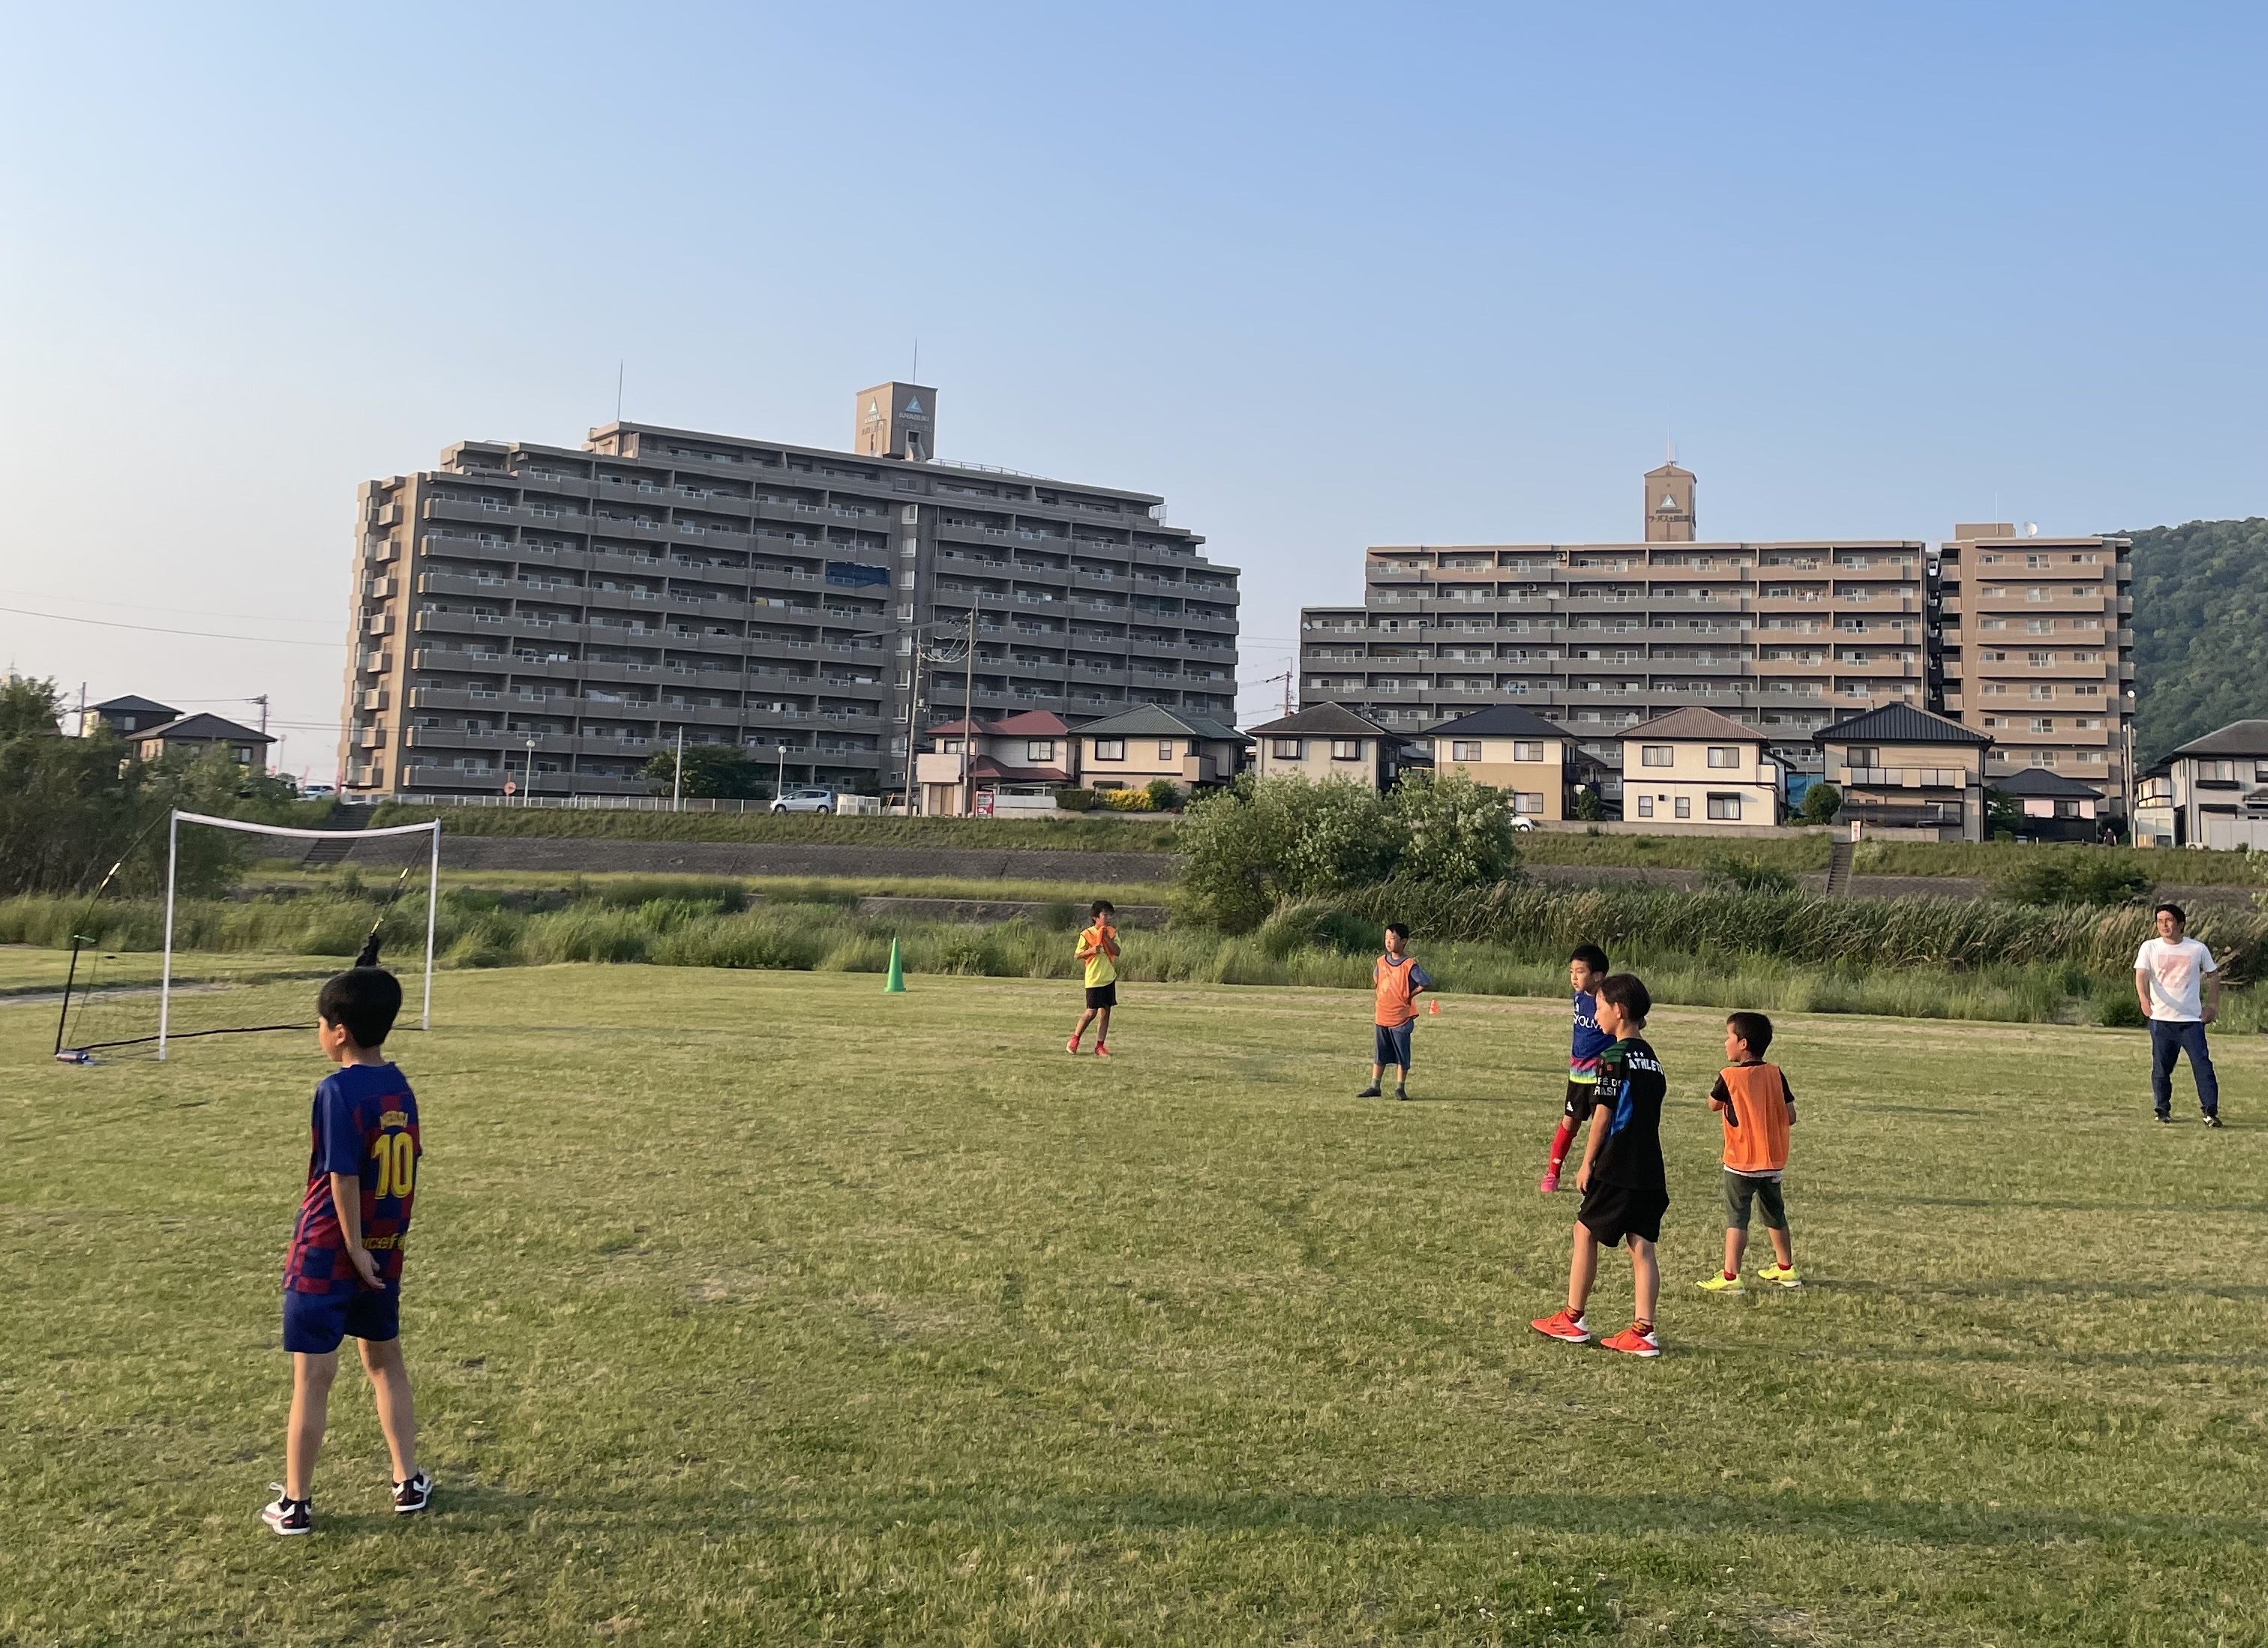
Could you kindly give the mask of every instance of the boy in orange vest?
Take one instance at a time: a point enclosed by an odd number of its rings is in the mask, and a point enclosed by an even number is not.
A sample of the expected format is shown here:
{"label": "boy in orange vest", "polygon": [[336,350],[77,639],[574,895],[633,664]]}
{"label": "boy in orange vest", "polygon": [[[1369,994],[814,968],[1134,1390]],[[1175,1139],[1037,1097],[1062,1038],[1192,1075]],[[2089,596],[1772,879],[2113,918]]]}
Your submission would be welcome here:
{"label": "boy in orange vest", "polygon": [[1727,1017],[1724,1046],[1729,1066],[1722,1070],[1710,1095],[1710,1107],[1724,1118],[1723,1176],[1727,1223],[1722,1272],[1697,1284],[1705,1291],[1737,1293],[1744,1291],[1739,1270],[1748,1239],[1752,1203],[1760,1205],[1776,1262],[1757,1271],[1758,1279],[1790,1289],[1802,1284],[1794,1263],[1780,1181],[1788,1157],[1789,1130],[1796,1120],[1794,1099],[1782,1070],[1764,1060],[1774,1034],[1771,1020],[1761,1013],[1737,1012]]}
{"label": "boy in orange vest", "polygon": [[1409,929],[1401,923],[1388,923],[1384,931],[1384,953],[1374,961],[1374,1060],[1369,1085],[1356,1096],[1366,1098],[1381,1097],[1381,1081],[1385,1069],[1390,1065],[1397,1070],[1396,1100],[1408,1100],[1406,1086],[1411,1059],[1411,1043],[1416,1015],[1415,997],[1432,985],[1433,980],[1406,953]]}

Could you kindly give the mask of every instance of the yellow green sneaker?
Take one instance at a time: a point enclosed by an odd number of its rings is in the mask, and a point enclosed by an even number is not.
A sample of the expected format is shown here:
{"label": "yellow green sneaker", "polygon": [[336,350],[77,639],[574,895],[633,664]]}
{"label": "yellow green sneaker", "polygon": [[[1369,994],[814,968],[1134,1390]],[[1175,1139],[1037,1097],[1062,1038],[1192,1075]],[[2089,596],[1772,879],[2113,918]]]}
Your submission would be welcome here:
{"label": "yellow green sneaker", "polygon": [[1756,1273],[1760,1281],[1791,1289],[1803,1286],[1799,1269],[1792,1265],[1782,1267],[1776,1263],[1760,1269]]}
{"label": "yellow green sneaker", "polygon": [[1701,1290],[1715,1292],[1741,1293],[1745,1291],[1744,1284],[1739,1276],[1727,1276],[1720,1271],[1697,1284]]}

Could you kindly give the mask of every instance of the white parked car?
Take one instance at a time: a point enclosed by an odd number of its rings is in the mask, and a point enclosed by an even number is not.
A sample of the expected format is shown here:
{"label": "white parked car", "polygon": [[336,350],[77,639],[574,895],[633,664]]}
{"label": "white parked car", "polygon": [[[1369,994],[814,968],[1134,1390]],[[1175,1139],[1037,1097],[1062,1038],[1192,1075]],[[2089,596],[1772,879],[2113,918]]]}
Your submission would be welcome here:
{"label": "white parked car", "polygon": [[322,798],[334,797],[336,793],[335,786],[325,783],[310,783],[299,786],[298,794],[304,798]]}
{"label": "white parked car", "polygon": [[833,813],[837,810],[836,791],[834,787],[822,785],[803,785],[788,789],[773,802],[770,811],[776,813]]}
{"label": "white parked car", "polygon": [[1510,821],[1512,828],[1516,832],[1532,832],[1537,828],[1535,820],[1523,815],[1515,813],[1512,816]]}

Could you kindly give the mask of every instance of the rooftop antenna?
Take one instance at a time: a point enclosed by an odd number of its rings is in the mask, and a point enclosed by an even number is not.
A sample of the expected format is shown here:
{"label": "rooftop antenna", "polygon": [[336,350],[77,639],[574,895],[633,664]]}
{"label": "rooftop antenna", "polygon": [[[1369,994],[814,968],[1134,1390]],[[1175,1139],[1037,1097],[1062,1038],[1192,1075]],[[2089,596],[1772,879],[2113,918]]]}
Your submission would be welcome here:
{"label": "rooftop antenna", "polygon": [[626,358],[618,359],[617,404],[615,422],[619,424],[622,417],[623,384],[626,367]]}

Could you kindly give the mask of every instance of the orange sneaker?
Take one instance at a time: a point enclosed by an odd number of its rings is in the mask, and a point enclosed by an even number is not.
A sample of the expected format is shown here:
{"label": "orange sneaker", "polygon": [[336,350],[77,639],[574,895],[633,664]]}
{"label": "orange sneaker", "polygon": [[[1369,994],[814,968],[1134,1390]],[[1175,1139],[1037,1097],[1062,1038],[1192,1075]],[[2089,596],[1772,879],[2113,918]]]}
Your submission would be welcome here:
{"label": "orange sneaker", "polygon": [[1533,1329],[1547,1336],[1566,1343],[1579,1344],[1589,1343],[1593,1336],[1585,1316],[1564,1308],[1550,1317],[1533,1320],[1531,1325]]}
{"label": "orange sneaker", "polygon": [[1602,1342],[1602,1347],[1608,1350],[1648,1358],[1658,1357],[1661,1353],[1658,1335],[1653,1328],[1641,1329],[1635,1322],[1631,1327]]}

